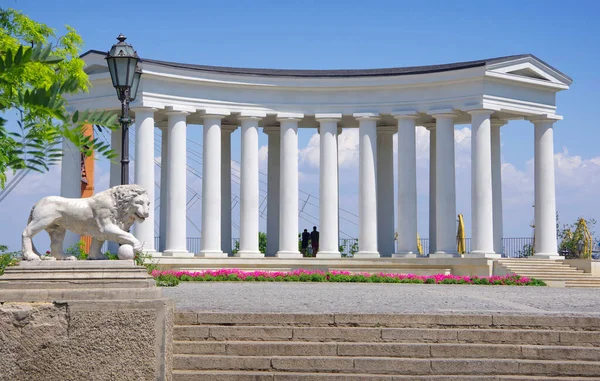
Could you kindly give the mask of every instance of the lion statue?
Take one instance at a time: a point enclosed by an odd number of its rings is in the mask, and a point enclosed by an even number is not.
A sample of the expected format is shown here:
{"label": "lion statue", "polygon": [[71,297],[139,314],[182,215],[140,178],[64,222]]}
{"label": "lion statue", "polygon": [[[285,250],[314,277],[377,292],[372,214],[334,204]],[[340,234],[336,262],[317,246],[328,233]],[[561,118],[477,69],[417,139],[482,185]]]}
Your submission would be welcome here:
{"label": "lion statue", "polygon": [[68,198],[53,196],[46,197],[37,202],[31,211],[27,226],[22,234],[22,252],[24,261],[40,260],[40,256],[33,244],[32,239],[40,231],[45,230],[49,233],[51,241],[51,256],[56,259],[73,260],[77,258],[63,254],[63,241],[67,230],[81,235],[92,236],[92,241],[88,258],[93,260],[108,259],[101,251],[104,241],[112,241],[122,244],[128,244],[132,246],[135,252],[141,252],[142,244],[128,231],[135,221],[143,222],[149,215],[150,209],[150,201],[146,190],[139,185],[119,185],[97,194],[89,198]]}

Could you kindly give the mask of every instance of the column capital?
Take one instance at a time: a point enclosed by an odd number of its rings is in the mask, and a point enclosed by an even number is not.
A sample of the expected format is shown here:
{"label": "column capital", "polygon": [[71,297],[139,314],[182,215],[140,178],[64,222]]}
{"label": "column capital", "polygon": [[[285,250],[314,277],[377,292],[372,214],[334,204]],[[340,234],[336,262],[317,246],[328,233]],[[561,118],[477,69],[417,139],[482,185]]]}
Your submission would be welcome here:
{"label": "column capital", "polygon": [[157,108],[147,107],[134,107],[134,108],[129,109],[135,113],[140,112],[155,112],[159,110]]}
{"label": "column capital", "polygon": [[280,127],[278,126],[264,126],[263,129],[263,133],[268,134],[266,135],[275,134],[280,134]]}
{"label": "column capital", "polygon": [[282,112],[281,113],[277,113],[277,119],[278,121],[293,120],[299,121],[304,118],[304,114],[300,113]]}
{"label": "column capital", "polygon": [[315,117],[318,122],[337,122],[342,119],[342,114],[340,113],[319,113],[315,114]]}
{"label": "column capital", "polygon": [[474,109],[470,109],[462,110],[470,114],[471,116],[476,115],[487,115],[490,117],[496,110],[484,108],[472,108]]}
{"label": "column capital", "polygon": [[451,118],[453,119],[457,117],[457,111],[451,108],[446,108],[444,109],[433,109],[428,111],[428,114],[432,116],[432,117],[436,119],[445,118]]}
{"label": "column capital", "polygon": [[401,111],[395,111],[391,114],[394,118],[399,119],[415,119],[419,118],[419,113],[415,110],[403,110]]}
{"label": "column capital", "polygon": [[232,113],[228,110],[217,108],[207,108],[205,109],[199,109],[197,110],[201,115],[204,118],[217,118],[222,119],[222,118],[230,115]]}
{"label": "column capital", "polygon": [[239,119],[242,120],[251,119],[255,119],[260,120],[266,117],[266,112],[256,111],[250,110],[248,111],[242,111],[240,114]]}
{"label": "column capital", "polygon": [[507,124],[508,122],[508,120],[500,119],[491,119],[491,127],[500,127]]}
{"label": "column capital", "polygon": [[357,119],[358,120],[377,120],[380,118],[380,114],[379,113],[367,112],[363,112],[359,113],[353,113],[353,117]]}
{"label": "column capital", "polygon": [[167,110],[167,111],[163,113],[168,116],[177,116],[177,115],[181,116],[185,116],[190,115],[190,112],[181,110]]}
{"label": "column capital", "polygon": [[234,132],[238,127],[237,125],[231,125],[225,124],[227,125],[221,125],[221,132],[222,134],[226,133],[230,134]]}
{"label": "column capital", "polygon": [[191,108],[182,106],[166,106],[164,109],[164,113],[167,115],[171,114],[184,113],[188,115],[192,113],[196,111],[192,109]]}
{"label": "column capital", "polygon": [[397,126],[392,126],[387,125],[383,126],[378,126],[377,125],[376,130],[378,134],[388,135],[393,135],[393,134],[398,132],[398,130]]}
{"label": "column capital", "polygon": [[543,123],[549,123],[551,124],[557,121],[562,120],[562,116],[556,115],[545,114],[541,115],[537,115],[528,117],[525,118],[530,121],[534,124]]}

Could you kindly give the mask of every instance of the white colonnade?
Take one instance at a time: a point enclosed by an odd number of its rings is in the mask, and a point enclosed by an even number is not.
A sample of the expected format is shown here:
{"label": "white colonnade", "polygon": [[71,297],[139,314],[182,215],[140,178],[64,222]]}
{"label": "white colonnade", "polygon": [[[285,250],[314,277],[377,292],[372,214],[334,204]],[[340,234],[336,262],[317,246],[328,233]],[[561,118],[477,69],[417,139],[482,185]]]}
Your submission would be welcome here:
{"label": "white colonnade", "polygon": [[[162,128],[159,254],[178,256],[224,257],[231,253],[231,132],[242,126],[239,257],[257,258],[263,255],[258,248],[259,205],[258,144],[260,128],[268,135],[267,234],[266,256],[298,258],[298,225],[298,128],[318,128],[320,132],[319,229],[321,233],[319,258],[337,258],[340,227],[339,204],[338,129],[358,128],[358,225],[359,249],[354,257],[367,259],[388,256],[407,258],[417,256],[416,128],[421,125],[429,129],[429,232],[417,232],[429,239],[429,253],[432,258],[457,258],[456,235],[457,224],[454,125],[472,124],[471,257],[495,258],[502,253],[502,191],[500,129],[509,120],[523,119],[532,121],[535,139],[535,256],[542,258],[556,258],[553,122],[562,118],[556,114],[556,92],[568,89],[573,79],[532,55],[528,54],[473,61],[417,67],[355,70],[288,70],[216,67],[143,59],[141,91],[131,105],[136,121],[135,182],[147,188],[153,199],[153,126]],[[202,227],[200,252],[186,252],[186,145],[188,125],[203,125]],[[103,53],[94,50],[82,55],[92,84],[89,94],[70,96],[68,105],[74,109],[119,109],[110,82],[106,80],[107,68]],[[65,142],[61,194],[73,197],[79,194],[78,156]],[[134,230],[149,251],[153,250],[153,214]],[[119,183],[120,164],[111,164],[111,186]],[[110,139],[114,150],[119,154],[121,132],[115,131]],[[394,165],[392,137],[397,132],[397,160]],[[395,180],[393,169],[395,164],[399,172]]]}
{"label": "white colonnade", "polygon": [[[167,110],[167,125],[162,127],[159,250],[165,256],[224,257],[231,253],[231,134],[241,125],[240,246],[236,256],[243,258],[260,258],[266,255],[259,251],[259,128],[267,114],[248,114],[239,116],[238,123],[220,124],[227,114],[203,115],[203,141],[202,224],[201,251],[189,254],[186,247],[186,149],[188,112]],[[354,255],[358,258],[374,258],[386,256],[409,258],[417,256],[417,202],[416,127],[422,113],[407,111],[392,114],[398,125],[378,124],[381,115],[369,113],[353,114],[359,129],[359,251]],[[507,121],[494,118],[495,111],[490,109],[462,110],[470,116],[472,131],[472,206],[472,242],[469,257],[499,258],[502,251],[502,203],[500,129]],[[278,124],[262,128],[268,136],[267,256],[299,259],[298,242],[298,126],[305,116],[300,114],[278,114]],[[454,149],[454,126],[458,111],[429,112],[436,124],[425,124],[430,134],[429,209],[430,258],[456,257],[456,203]],[[316,114],[320,136],[320,174],[319,213],[320,247],[316,258],[339,258],[339,193],[338,138],[342,114]],[[532,119],[535,133],[535,209],[536,231],[535,256],[542,258],[558,258],[554,228],[555,203],[553,149],[553,119]],[[135,182],[149,190],[149,198],[154,200],[154,133],[156,108],[137,108],[136,116]],[[80,157],[70,143],[64,141],[61,195],[75,197],[79,167],[74,159]],[[154,214],[152,210],[148,219],[135,227],[135,232],[148,252],[154,252]],[[392,137],[397,132],[397,144],[398,192],[394,202],[394,185]],[[111,165],[111,186],[119,182],[120,165]],[[115,131],[111,140],[115,151],[119,152],[120,132]],[[68,237],[66,242],[76,242],[78,236]],[[394,249],[394,233],[398,242]]]}

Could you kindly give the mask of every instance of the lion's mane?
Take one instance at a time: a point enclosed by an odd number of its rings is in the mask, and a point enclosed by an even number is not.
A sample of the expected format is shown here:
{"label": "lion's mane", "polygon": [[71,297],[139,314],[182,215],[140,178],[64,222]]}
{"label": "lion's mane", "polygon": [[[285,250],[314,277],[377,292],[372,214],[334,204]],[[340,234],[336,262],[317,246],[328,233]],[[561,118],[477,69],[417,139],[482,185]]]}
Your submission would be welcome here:
{"label": "lion's mane", "polygon": [[95,198],[108,197],[112,198],[113,208],[110,209],[112,214],[111,218],[113,222],[119,226],[127,225],[131,225],[131,210],[130,206],[135,198],[140,195],[147,194],[147,191],[141,186],[134,184],[124,185],[111,188],[105,191],[99,193],[93,196]]}

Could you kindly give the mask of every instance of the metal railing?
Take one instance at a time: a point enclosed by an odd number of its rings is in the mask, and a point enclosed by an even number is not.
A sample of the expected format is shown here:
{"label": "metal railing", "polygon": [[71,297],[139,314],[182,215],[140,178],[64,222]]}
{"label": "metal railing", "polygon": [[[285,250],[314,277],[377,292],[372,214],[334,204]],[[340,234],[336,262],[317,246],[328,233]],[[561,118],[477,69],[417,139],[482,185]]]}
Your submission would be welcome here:
{"label": "metal railing", "polygon": [[[531,247],[533,244],[533,238],[529,237],[517,237],[513,238],[503,238],[503,245],[504,249],[501,257],[512,258],[518,258],[527,256],[531,251]],[[358,239],[354,238],[341,238],[339,241],[339,249],[344,257],[350,257],[359,250],[359,246]],[[187,251],[194,253],[198,253],[200,250],[200,237],[187,237],[186,241]],[[423,250],[423,256],[427,256],[429,252],[429,238],[421,238],[420,240]],[[470,252],[471,248],[471,238],[466,238],[466,253]],[[240,238],[232,238],[232,248],[235,248],[236,242],[238,242]],[[159,248],[159,237],[155,237],[155,247]]]}

